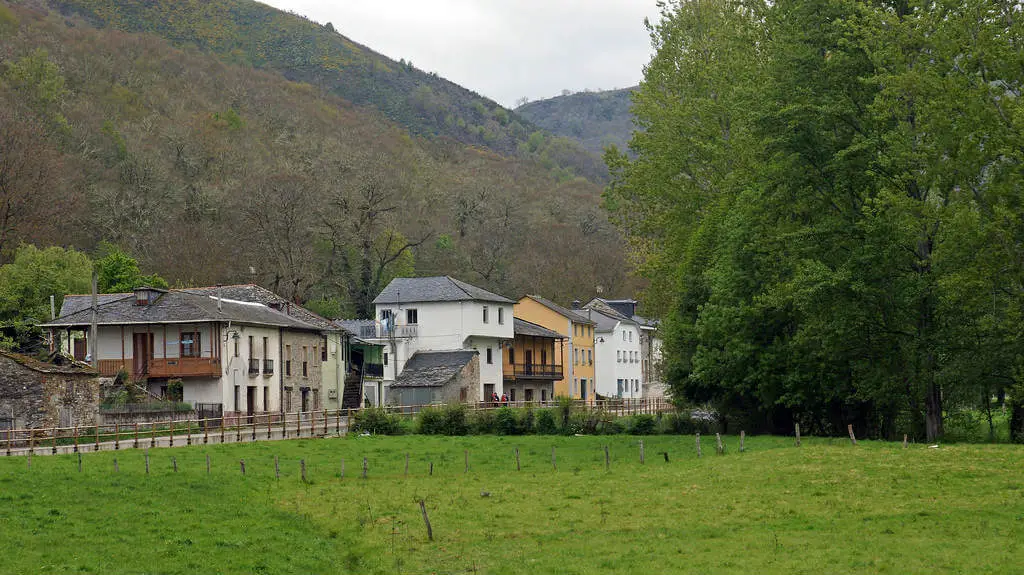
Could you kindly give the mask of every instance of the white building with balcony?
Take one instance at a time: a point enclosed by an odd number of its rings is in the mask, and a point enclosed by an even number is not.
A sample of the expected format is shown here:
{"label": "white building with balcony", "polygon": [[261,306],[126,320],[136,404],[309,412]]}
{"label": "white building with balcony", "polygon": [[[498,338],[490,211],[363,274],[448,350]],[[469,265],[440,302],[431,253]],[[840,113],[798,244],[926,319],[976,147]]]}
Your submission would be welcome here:
{"label": "white building with balcony", "polygon": [[[464,394],[467,401],[480,401],[503,392],[503,372],[502,349],[514,339],[513,307],[514,301],[451,277],[441,276],[422,278],[395,278],[374,300],[376,321],[371,333],[363,331],[359,337],[384,345],[384,386],[412,388],[428,384],[410,377],[403,378],[404,367],[418,353],[477,351],[477,355],[453,354],[450,369],[455,371],[457,362],[479,361],[479,382]],[[437,354],[431,356],[436,364],[439,360]],[[385,390],[385,398],[394,396]]]}

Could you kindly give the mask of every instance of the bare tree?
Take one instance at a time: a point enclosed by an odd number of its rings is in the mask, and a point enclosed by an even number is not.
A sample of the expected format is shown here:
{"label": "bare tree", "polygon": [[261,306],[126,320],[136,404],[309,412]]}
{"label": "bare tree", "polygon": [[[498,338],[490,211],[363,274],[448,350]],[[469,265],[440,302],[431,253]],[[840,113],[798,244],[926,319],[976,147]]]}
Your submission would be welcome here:
{"label": "bare tree", "polygon": [[56,203],[60,202],[60,157],[47,143],[44,131],[35,119],[27,113],[21,113],[6,106],[0,106],[0,262],[28,235],[51,225],[58,209]]}

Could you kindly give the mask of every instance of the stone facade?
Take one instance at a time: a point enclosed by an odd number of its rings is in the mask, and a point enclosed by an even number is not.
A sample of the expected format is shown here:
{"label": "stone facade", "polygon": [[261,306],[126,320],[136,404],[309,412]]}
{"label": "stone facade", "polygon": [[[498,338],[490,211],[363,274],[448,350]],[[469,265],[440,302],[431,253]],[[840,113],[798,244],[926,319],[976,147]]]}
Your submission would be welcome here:
{"label": "stone facade", "polygon": [[480,365],[479,356],[474,354],[473,358],[462,367],[449,379],[440,385],[396,385],[388,388],[386,399],[388,405],[403,406],[412,406],[443,403],[448,404],[472,401],[476,401],[476,392],[480,384]]}
{"label": "stone facade", "polygon": [[324,403],[324,393],[322,381],[322,356],[324,343],[323,337],[315,333],[286,330],[282,333],[281,338],[283,348],[281,373],[282,397],[282,407],[285,412],[312,411],[323,409]]}
{"label": "stone facade", "polygon": [[21,355],[0,351],[0,428],[30,429],[56,427],[91,426],[97,423],[101,381],[97,374],[82,364],[56,365],[46,363]]}

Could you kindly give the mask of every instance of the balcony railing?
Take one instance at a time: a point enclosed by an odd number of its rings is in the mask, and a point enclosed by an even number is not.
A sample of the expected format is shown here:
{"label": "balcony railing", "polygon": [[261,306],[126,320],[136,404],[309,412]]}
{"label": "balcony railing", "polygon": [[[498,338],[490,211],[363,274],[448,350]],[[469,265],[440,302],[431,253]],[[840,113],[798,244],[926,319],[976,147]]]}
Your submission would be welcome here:
{"label": "balcony railing", "polygon": [[383,364],[373,363],[364,363],[364,375],[368,377],[375,377],[382,378],[383,376],[384,367]]}
{"label": "balcony railing", "polygon": [[170,377],[215,377],[221,374],[221,362],[219,358],[182,357],[180,358],[156,358],[148,359],[138,365],[132,359],[122,360],[99,360],[98,369],[101,375],[108,376],[115,376],[122,368],[132,377],[136,379],[147,377],[159,378]]}
{"label": "balcony railing", "polygon": [[248,372],[250,376],[254,376],[259,375],[260,371],[260,359],[250,358],[249,363]]}
{"label": "balcony railing", "polygon": [[563,366],[558,364],[539,364],[535,363],[527,364],[513,364],[513,374],[515,378],[530,379],[561,379],[563,376]]}
{"label": "balcony railing", "polygon": [[392,338],[407,339],[416,338],[418,334],[418,325],[401,325],[397,326],[375,325],[366,325],[360,327],[360,332],[359,337],[363,339],[387,339]]}
{"label": "balcony railing", "polygon": [[272,375],[274,372],[274,360],[270,359],[263,359],[263,374],[266,376]]}

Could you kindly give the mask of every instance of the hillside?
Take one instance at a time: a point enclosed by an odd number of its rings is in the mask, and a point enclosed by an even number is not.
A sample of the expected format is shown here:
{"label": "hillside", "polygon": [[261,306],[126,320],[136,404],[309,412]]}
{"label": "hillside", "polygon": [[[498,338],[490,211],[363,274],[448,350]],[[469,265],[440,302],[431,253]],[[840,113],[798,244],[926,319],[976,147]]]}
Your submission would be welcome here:
{"label": "hillside", "polygon": [[0,264],[20,242],[67,245],[91,252],[103,239],[121,246],[173,284],[203,284],[257,281],[297,301],[322,301],[322,309],[350,315],[366,313],[366,299],[395,274],[452,274],[513,297],[530,290],[564,301],[593,294],[595,285],[625,289],[629,282],[624,261],[623,242],[598,206],[601,187],[585,179],[565,176],[545,158],[530,154],[508,156],[444,138],[418,137],[377,111],[244,63],[232,64],[189,45],[179,48],[154,35],[93,28],[81,20],[60,15],[43,4],[0,3],[0,156],[18,161],[0,164],[1,201],[15,207],[0,214]]}
{"label": "hillside", "polygon": [[600,155],[608,145],[614,144],[621,150],[625,150],[635,128],[632,121],[630,96],[635,88],[596,92],[583,92],[531,102],[517,108],[515,112],[528,121],[554,134],[579,140],[588,151]]}
{"label": "hillside", "polygon": [[603,182],[607,171],[600,159],[571,142],[559,142],[551,149],[524,146],[538,128],[491,100],[433,74],[415,68],[411,63],[390,59],[339,34],[331,23],[323,25],[251,0],[215,0],[200,2],[168,0],[49,0],[49,4],[68,16],[78,16],[98,27],[112,27],[123,31],[150,33],[163,37],[177,46],[191,46],[216,55],[227,62],[278,72],[291,80],[308,83],[360,106],[372,106],[416,135],[446,138],[492,150],[505,155],[524,154],[546,155],[549,162],[574,174]]}

